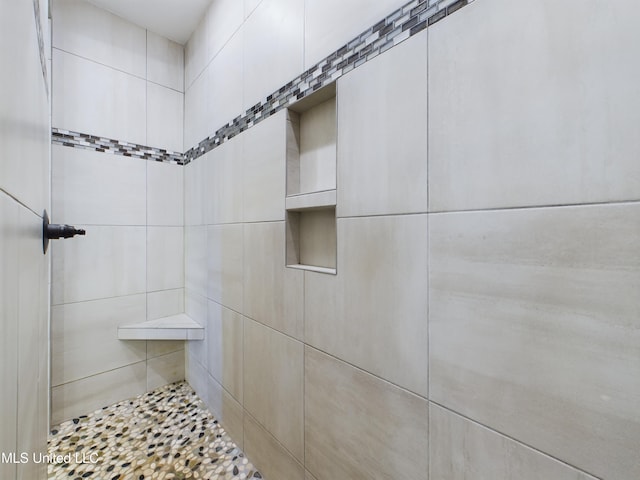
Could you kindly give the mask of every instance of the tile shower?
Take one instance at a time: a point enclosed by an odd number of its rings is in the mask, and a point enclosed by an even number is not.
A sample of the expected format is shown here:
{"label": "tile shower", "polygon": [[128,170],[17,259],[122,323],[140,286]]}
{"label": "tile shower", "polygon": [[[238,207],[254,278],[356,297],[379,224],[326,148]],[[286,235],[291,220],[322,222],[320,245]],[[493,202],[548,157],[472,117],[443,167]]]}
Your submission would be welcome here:
{"label": "tile shower", "polygon": [[[215,0],[184,47],[79,0],[53,0],[51,75],[52,209],[55,221],[86,228],[87,239],[52,246],[51,327],[51,448],[71,452],[90,436],[111,435],[95,428],[111,413],[122,427],[139,414],[136,440],[153,454],[133,465],[70,466],[50,471],[50,478],[101,475],[186,477],[338,480],[358,478],[628,480],[640,477],[637,447],[640,442],[640,169],[638,61],[632,48],[640,7],[617,0],[602,8],[583,2],[515,2],[507,0],[410,1]],[[119,341],[116,326],[184,312],[206,329],[204,341]],[[178,467],[161,459],[177,454],[174,434],[200,448],[204,436],[215,454],[194,454]],[[141,439],[147,424],[170,431],[160,450]],[[207,426],[193,430],[162,423],[164,413],[176,407],[175,421]]]}

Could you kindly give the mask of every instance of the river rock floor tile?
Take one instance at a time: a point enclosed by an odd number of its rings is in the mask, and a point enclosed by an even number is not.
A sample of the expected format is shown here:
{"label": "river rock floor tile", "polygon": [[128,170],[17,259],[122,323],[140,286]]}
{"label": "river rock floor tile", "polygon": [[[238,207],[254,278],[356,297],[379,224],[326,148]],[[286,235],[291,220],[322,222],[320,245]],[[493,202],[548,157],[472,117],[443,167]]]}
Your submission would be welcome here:
{"label": "river rock floor tile", "polygon": [[178,382],[63,423],[53,428],[48,440],[48,453],[51,458],[48,467],[48,480],[171,480],[199,479],[208,480],[254,479],[262,478],[187,383]]}

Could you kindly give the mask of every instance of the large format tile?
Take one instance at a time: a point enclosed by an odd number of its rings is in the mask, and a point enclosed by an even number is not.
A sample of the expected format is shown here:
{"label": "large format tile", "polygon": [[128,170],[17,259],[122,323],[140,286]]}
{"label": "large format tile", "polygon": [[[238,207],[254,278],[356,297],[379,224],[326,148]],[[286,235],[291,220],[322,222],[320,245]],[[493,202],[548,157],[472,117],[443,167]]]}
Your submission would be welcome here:
{"label": "large format tile", "polygon": [[186,226],[199,225],[204,225],[206,217],[205,198],[205,171],[206,163],[210,161],[212,150],[208,153],[183,167],[184,169],[184,218]]}
{"label": "large format tile", "polygon": [[[243,1],[233,0],[215,0],[211,5],[206,13],[207,59],[210,60],[224,52],[228,47],[230,42],[233,41],[232,36],[239,37],[241,42],[242,34],[234,34],[244,21],[244,8]],[[240,51],[239,56],[240,61],[242,61],[242,54]]]}
{"label": "large format tile", "polygon": [[640,59],[627,46],[637,41],[636,19],[640,14],[640,4],[618,0],[608,2],[605,13],[596,5],[573,0],[560,3],[550,0],[522,4],[505,0],[491,0],[474,4],[429,30],[429,163],[430,210],[435,211],[612,201],[640,199],[640,137],[633,126],[640,122],[640,93],[635,80],[640,74]]}
{"label": "large format tile", "polygon": [[427,392],[428,347],[427,342],[427,267],[427,215],[405,215],[401,216],[338,219],[338,260],[337,277],[305,271],[305,342],[345,360],[367,371],[424,396]]}
{"label": "large format tile", "polygon": [[183,226],[184,222],[184,168],[183,166],[160,162],[147,161],[147,225],[156,225]]}
{"label": "large format tile", "polygon": [[180,288],[184,287],[184,227],[147,227],[147,291],[156,291]]}
{"label": "large format tile", "polygon": [[340,0],[305,0],[305,17],[304,68],[307,69],[334,51],[346,44],[368,28],[374,25],[380,20],[390,14],[397,8],[405,4],[407,0],[379,0],[375,2],[364,0],[351,0],[347,2]]}
{"label": "large format tile", "polygon": [[430,297],[429,316],[430,338],[430,399],[599,477],[618,480],[640,477],[636,445],[640,444],[640,417],[637,400],[640,395],[640,297],[640,203],[602,206],[564,207],[486,212],[442,214],[430,216]]}
{"label": "large format tile", "polygon": [[285,241],[284,222],[244,224],[244,302],[242,314],[296,338],[301,339],[303,334],[303,271],[285,268]]}
{"label": "large format tile", "polygon": [[226,225],[208,226],[207,230],[208,298],[238,312],[243,312],[243,224],[238,224]]}
{"label": "large format tile", "polygon": [[3,67],[3,73],[0,77],[0,95],[1,115],[0,138],[0,189],[8,193],[35,212],[39,213],[48,208],[50,179],[49,156],[51,129],[49,124],[50,106],[44,82],[39,54],[38,39],[35,28],[33,2],[4,2],[0,11],[0,30],[2,37],[0,52],[0,63]]}
{"label": "large format tile", "polygon": [[[17,416],[18,354],[18,319],[19,293],[17,280],[20,272],[18,251],[20,239],[19,232],[19,208],[18,203],[0,191],[0,299],[0,319],[0,348],[2,352],[2,362],[0,362],[0,380],[3,386],[0,396],[0,416],[2,423],[0,430],[0,452],[11,452],[16,450],[17,424],[15,420]],[[0,474],[5,478],[11,478],[15,476],[16,466],[8,463],[0,463]]]}
{"label": "large format tile", "polygon": [[179,381],[184,380],[185,376],[185,354],[183,350],[178,351],[164,355],[152,358],[147,361],[147,392],[167,384]]}
{"label": "large format tile", "polygon": [[338,191],[337,212],[339,216],[376,215],[427,212],[427,35],[424,31],[338,80]]}
{"label": "large format tile", "polygon": [[[192,227],[185,227],[185,238],[184,242],[185,246],[185,287],[190,291],[204,297],[207,292],[207,227],[203,226],[194,226]],[[201,322],[200,318],[195,321]],[[204,324],[205,315],[202,320]]]}
{"label": "large format tile", "polygon": [[52,16],[53,24],[53,47],[77,55],[142,78],[146,77],[146,30],[107,11],[97,7],[84,0],[57,0],[52,2],[53,8]]}
{"label": "large format tile", "polygon": [[304,3],[299,0],[262,0],[259,5],[245,22],[243,26],[244,40],[244,71],[252,73],[244,76],[244,108],[247,109],[262,100],[303,71],[304,11]]}
{"label": "large format tile", "polygon": [[146,81],[142,79],[68,53],[54,49],[53,54],[53,86],[52,123],[53,127],[146,145]]}
{"label": "large format tile", "polygon": [[241,404],[236,401],[216,380],[207,374],[207,405],[216,418],[217,418],[234,441],[239,445],[243,445],[243,420],[244,412]]}
{"label": "large format tile", "polygon": [[428,466],[428,402],[423,399],[327,355],[309,347],[305,348],[305,467],[319,480],[369,478],[392,479],[401,478],[426,479]]}
{"label": "large format tile", "polygon": [[285,183],[286,139],[285,134],[286,128],[286,112],[284,110],[248,130],[243,135],[243,221],[250,222],[284,220],[285,209]]}
{"label": "large format tile", "polygon": [[206,15],[204,15],[185,46],[184,51],[184,88],[186,93],[192,85],[194,81],[202,72],[208,64],[210,60],[207,56],[207,28],[208,24]]}
{"label": "large format tile", "polygon": [[52,255],[52,305],[141,293],[146,292],[146,228],[129,226],[91,226],[75,225],[86,230],[86,235],[51,243],[50,248]]}
{"label": "large format tile", "polygon": [[193,147],[197,146],[199,142],[214,132],[209,131],[211,111],[209,100],[210,96],[209,85],[209,78],[208,69],[205,69],[189,88],[185,91],[184,102],[184,129],[183,133],[184,143],[183,151]]}
{"label": "large format tile", "polygon": [[293,339],[249,319],[245,319],[244,332],[244,407],[259,422],[290,452],[301,462],[304,457],[303,393],[304,387],[304,357],[303,344]]}
{"label": "large format tile", "polygon": [[183,46],[157,34],[147,30],[147,80],[173,89],[180,92],[184,92],[184,50]]}
{"label": "large format tile", "polygon": [[148,292],[146,297],[147,303],[147,310],[146,319],[151,320],[179,314],[184,312],[184,291],[183,287],[178,289],[164,290],[152,292]]}
{"label": "large format tile", "polygon": [[[230,121],[243,113],[243,89],[243,67],[242,58],[243,39],[241,32],[237,32],[210,63],[208,67],[208,86],[210,109],[208,129],[211,134]],[[239,1],[232,0],[226,0],[227,3],[231,3],[241,6]],[[220,2],[213,2],[211,10],[215,9]]]}
{"label": "large format tile", "polygon": [[200,341],[187,341],[185,347],[188,353],[187,357],[191,356],[195,360],[206,368],[207,362],[208,343],[207,338],[207,329],[208,301],[204,295],[200,295],[186,288],[185,295],[185,314],[204,327],[205,331],[204,339]]}
{"label": "large format tile", "polygon": [[206,332],[208,337],[207,352],[207,365],[209,373],[242,405],[243,399],[243,320],[240,314],[228,309],[213,301],[208,301],[208,319]]}
{"label": "large format tile", "polygon": [[53,223],[96,225],[146,225],[146,171],[148,162],[138,159],[114,155],[110,155],[105,158],[105,153],[56,145],[52,145],[52,204],[51,219]]}
{"label": "large format tile", "polygon": [[51,395],[51,423],[56,424],[77,416],[86,414],[115,402],[141,394],[146,392],[146,363],[144,361],[52,388]]}
{"label": "large format tile", "polygon": [[429,480],[462,480],[470,478],[477,480],[511,480],[516,478],[522,480],[595,480],[595,478],[504,436],[431,403],[429,409]]}
{"label": "large format tile", "polygon": [[146,105],[147,111],[147,140],[146,145],[171,151],[178,152],[183,152],[183,120],[184,94],[174,90],[151,82],[147,82],[147,101]]}
{"label": "large format tile", "polygon": [[206,181],[208,186],[204,200],[206,207],[206,223],[210,225],[224,223],[237,223],[242,222],[243,208],[243,179],[242,136],[237,136],[211,151],[209,155],[204,158]]}
{"label": "large format tile", "polygon": [[[49,310],[48,299],[49,261],[42,253],[42,218],[25,208],[19,207],[19,250],[12,254],[19,254],[18,297],[8,301],[18,301],[18,360],[17,423],[18,427],[16,452],[46,453],[46,442],[45,438],[48,427],[47,418],[41,414],[48,411],[48,314]],[[18,465],[18,479],[27,479],[29,474],[38,476],[38,464]]]}
{"label": "large format tile", "polygon": [[118,325],[145,321],[146,298],[144,294],[127,296],[53,306],[51,312],[51,383],[54,387],[58,385],[145,360],[146,356],[146,345],[144,341],[123,341],[117,339],[117,329]]}
{"label": "large format tile", "polygon": [[248,414],[244,414],[244,449],[247,455],[266,478],[294,480],[305,480],[305,475],[304,468],[276,439]]}

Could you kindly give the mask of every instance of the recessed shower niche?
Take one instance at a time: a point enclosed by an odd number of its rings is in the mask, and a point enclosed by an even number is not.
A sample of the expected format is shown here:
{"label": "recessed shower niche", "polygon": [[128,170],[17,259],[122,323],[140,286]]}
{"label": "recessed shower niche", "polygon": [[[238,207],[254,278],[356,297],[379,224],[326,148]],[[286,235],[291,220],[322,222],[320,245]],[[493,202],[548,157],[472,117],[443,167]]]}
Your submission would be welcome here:
{"label": "recessed shower niche", "polygon": [[335,274],[337,245],[336,234],[336,109],[336,88],[334,83],[317,91],[289,108],[287,118],[287,172],[286,225],[287,229],[286,260],[288,267]]}

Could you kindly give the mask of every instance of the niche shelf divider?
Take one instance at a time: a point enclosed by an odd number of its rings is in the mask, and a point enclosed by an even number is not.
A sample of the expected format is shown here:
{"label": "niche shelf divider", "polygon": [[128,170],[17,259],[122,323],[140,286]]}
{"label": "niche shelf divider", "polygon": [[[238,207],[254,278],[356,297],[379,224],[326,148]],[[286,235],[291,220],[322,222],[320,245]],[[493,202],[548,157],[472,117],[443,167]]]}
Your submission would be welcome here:
{"label": "niche shelf divider", "polygon": [[336,139],[337,133],[336,122],[336,87],[334,82],[289,107],[287,113],[287,156],[286,160],[287,174],[285,207],[286,211],[286,267],[330,274],[337,274],[336,195]]}

